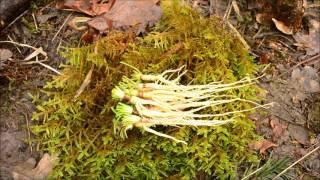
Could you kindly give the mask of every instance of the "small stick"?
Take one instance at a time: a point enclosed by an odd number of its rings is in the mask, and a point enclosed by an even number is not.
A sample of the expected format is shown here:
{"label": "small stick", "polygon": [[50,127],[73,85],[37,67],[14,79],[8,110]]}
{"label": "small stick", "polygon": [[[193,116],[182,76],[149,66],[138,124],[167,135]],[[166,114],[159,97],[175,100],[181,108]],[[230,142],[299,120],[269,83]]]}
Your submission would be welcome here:
{"label": "small stick", "polygon": [[274,179],[278,178],[291,168],[304,159],[313,153],[317,151],[320,147],[319,145],[318,147],[317,147],[308,153],[298,160],[291,165],[281,172],[276,176],[271,180],[276,180]]}
{"label": "small stick", "polygon": [[232,30],[236,33],[236,35],[247,50],[251,49],[250,48],[250,47],[245,40],[234,26],[228,21],[227,22],[227,23]]}
{"label": "small stick", "polygon": [[224,22],[228,20],[232,7],[231,1],[229,0],[228,3],[228,4],[227,8],[223,17],[223,20]]}
{"label": "small stick", "polygon": [[28,114],[24,112],[22,112],[25,118],[26,124],[27,128],[26,126],[28,137],[28,142],[30,149],[31,154],[33,151],[31,140],[31,135],[29,125],[29,121]]}
{"label": "small stick", "polygon": [[240,21],[243,21],[243,18],[240,12],[240,9],[236,1],[234,0],[232,0],[232,5],[234,10],[238,16]]}
{"label": "small stick", "polygon": [[74,97],[74,101],[76,101],[76,100],[81,94],[90,83],[91,81],[92,74],[94,69],[94,65],[92,65],[91,68],[87,74],[79,89],[76,91],[76,95]]}
{"label": "small stick", "polygon": [[248,179],[250,177],[258,172],[264,168],[264,166],[261,167],[257,169],[253,172],[246,176],[241,179],[242,180]]}
{"label": "small stick", "polygon": [[65,25],[68,21],[73,13],[70,13],[66,19],[57,32],[52,39],[53,42],[57,36]]}
{"label": "small stick", "polygon": [[32,13],[33,20],[35,25],[36,30],[38,31],[38,26],[34,13]]}
{"label": "small stick", "polygon": [[[22,51],[20,49],[17,45],[14,45],[19,53],[22,54]],[[8,35],[8,39],[13,42],[13,38],[10,37],[10,35]]]}
{"label": "small stick", "polygon": [[[287,73],[303,64],[311,62],[315,60],[320,60],[320,55],[320,54],[318,54],[314,56],[300,62],[294,66],[292,67],[288,70],[280,74],[278,77],[281,77]],[[318,57],[319,59],[317,59]]]}
{"label": "small stick", "polygon": [[26,10],[22,13],[10,23],[2,30],[4,30],[8,28],[12,25],[18,20],[25,15],[28,11],[29,10]]}
{"label": "small stick", "polygon": [[[41,48],[36,48],[30,45],[26,44],[19,43],[12,41],[0,41],[0,43],[9,43],[19,46],[23,47],[27,47],[39,52],[39,54],[41,54],[45,56],[45,58],[44,62],[47,58],[47,54],[43,51],[38,51],[41,50],[42,50],[42,48],[40,49]],[[45,64],[38,60],[38,56],[37,55],[35,56],[36,60],[34,61],[30,61],[23,64],[31,64],[35,63],[40,65],[60,75],[62,74],[57,70],[50,66],[46,64]],[[31,53],[32,57],[33,56],[32,54],[34,53]]]}

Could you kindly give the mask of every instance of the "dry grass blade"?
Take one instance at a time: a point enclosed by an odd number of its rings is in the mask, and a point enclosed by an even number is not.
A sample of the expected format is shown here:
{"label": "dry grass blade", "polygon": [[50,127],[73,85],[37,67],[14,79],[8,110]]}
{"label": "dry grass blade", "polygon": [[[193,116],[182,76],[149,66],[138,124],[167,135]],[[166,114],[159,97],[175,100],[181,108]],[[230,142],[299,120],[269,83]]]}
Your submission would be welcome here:
{"label": "dry grass blade", "polygon": [[250,46],[248,44],[236,28],[228,21],[227,22],[227,23],[231,29],[231,30],[235,32],[236,35],[241,42],[248,51],[250,48]]}
{"label": "dry grass blade", "polygon": [[[28,62],[22,63],[25,64],[38,64],[60,75],[61,73],[59,71],[52,67],[46,64],[42,63],[42,62],[47,60],[47,53],[43,51],[43,47],[37,48],[27,44],[18,43],[13,41],[0,41],[0,43],[8,43],[22,47],[26,47],[35,50],[23,60]],[[39,54],[43,54],[41,55],[45,56],[45,59],[40,61],[38,57]],[[37,59],[34,61],[29,61],[27,60],[31,60],[33,58]]]}
{"label": "dry grass blade", "polygon": [[90,84],[93,70],[94,70],[94,66],[93,64],[90,70],[86,76],[85,79],[78,90],[77,91],[75,97],[74,95],[74,100],[75,102],[76,98],[78,98],[87,86]]}
{"label": "dry grass blade", "polygon": [[295,162],[287,168],[281,172],[276,176],[271,180],[276,180],[278,178],[294,166],[301,161],[312,154],[313,153],[317,151],[320,147],[319,145],[318,147],[317,147],[311,151]]}

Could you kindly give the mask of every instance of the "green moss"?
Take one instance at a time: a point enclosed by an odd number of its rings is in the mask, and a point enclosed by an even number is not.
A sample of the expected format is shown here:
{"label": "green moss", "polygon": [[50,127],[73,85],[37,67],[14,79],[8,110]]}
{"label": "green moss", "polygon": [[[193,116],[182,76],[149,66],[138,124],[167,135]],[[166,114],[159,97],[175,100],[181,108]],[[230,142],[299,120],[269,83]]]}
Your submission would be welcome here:
{"label": "green moss", "polygon": [[[44,88],[47,98],[39,103],[33,118],[40,122],[32,127],[33,131],[37,136],[41,150],[53,153],[58,153],[60,161],[54,171],[53,178],[88,178],[93,179],[111,177],[117,179],[125,178],[154,179],[170,177],[189,179],[194,177],[200,171],[212,176],[222,179],[234,178],[240,163],[257,163],[257,157],[255,153],[247,148],[248,144],[257,138],[254,125],[248,118],[246,114],[238,114],[235,123],[219,127],[184,127],[180,128],[168,127],[157,127],[156,130],[188,142],[187,146],[135,129],[128,131],[128,139],[123,140],[113,133],[113,115],[111,108],[116,104],[111,99],[111,89],[120,81],[122,76],[131,74],[131,69],[121,65],[120,60],[130,64],[148,73],[159,72],[186,64],[189,71],[182,83],[192,82],[199,84],[204,84],[214,81],[230,82],[241,79],[245,76],[254,76],[256,69],[252,59],[237,39],[224,29],[220,19],[214,17],[210,18],[203,18],[189,7],[176,2],[166,1],[161,3],[164,13],[161,22],[146,37],[134,39],[130,33],[113,32],[93,45],[85,47],[65,50],[64,55],[70,61],[64,66],[63,75],[54,77]],[[256,94],[260,91],[255,85],[239,90],[233,90],[229,92],[248,99],[256,100]],[[242,102],[222,106],[209,112],[223,111],[250,107],[252,105]],[[73,98],[93,65],[94,69],[90,83],[78,98]]]}

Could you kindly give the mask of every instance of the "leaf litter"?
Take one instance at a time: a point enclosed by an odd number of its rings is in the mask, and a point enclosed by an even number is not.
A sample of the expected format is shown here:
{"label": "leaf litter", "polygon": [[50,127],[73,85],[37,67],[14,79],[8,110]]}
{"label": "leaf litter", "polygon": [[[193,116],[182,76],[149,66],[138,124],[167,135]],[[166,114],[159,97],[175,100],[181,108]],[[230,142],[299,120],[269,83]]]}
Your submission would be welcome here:
{"label": "leaf litter", "polygon": [[267,150],[273,147],[277,147],[278,145],[268,140],[263,139],[263,140],[255,142],[251,144],[249,144],[249,148],[256,150],[259,150],[260,155],[261,154],[265,154]]}
{"label": "leaf litter", "polygon": [[151,0],[130,1],[124,0],[116,0],[112,8],[107,12],[101,15],[90,20],[88,23],[89,26],[101,32],[105,32],[112,29],[119,29],[123,30],[131,28],[137,29],[135,31],[137,34],[145,32],[147,27],[154,25],[160,18],[162,13],[157,1]]}
{"label": "leaf litter", "polygon": [[[69,8],[82,13],[92,16],[92,19],[86,20],[88,27],[96,30],[100,33],[106,33],[112,29],[123,30],[129,30],[133,31],[137,34],[144,33],[146,32],[148,28],[155,24],[160,18],[162,14],[161,9],[159,5],[159,0],[141,0],[137,1],[119,0],[111,0],[104,3],[102,2],[98,3],[97,0],[84,1],[76,0],[65,0],[63,5],[58,5],[59,8]],[[71,20],[73,24],[77,24],[76,20]],[[83,29],[79,27],[74,29]]]}

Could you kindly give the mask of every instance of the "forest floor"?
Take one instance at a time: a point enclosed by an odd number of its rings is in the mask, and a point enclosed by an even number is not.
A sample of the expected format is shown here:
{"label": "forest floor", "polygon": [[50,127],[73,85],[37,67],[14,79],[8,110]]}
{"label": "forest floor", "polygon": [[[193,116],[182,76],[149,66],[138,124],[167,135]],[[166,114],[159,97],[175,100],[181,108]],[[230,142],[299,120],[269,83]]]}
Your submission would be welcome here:
{"label": "forest floor", "polygon": [[[249,23],[237,22],[239,13],[235,12],[230,14],[229,20],[250,46],[250,51],[256,58],[257,63],[270,65],[266,68],[267,75],[262,79],[260,86],[267,90],[266,102],[274,102],[274,106],[265,113],[257,113],[251,116],[256,125],[258,134],[264,137],[267,141],[265,149],[259,148],[263,159],[279,160],[287,157],[289,161],[288,166],[307,154],[312,150],[320,146],[320,60],[319,45],[320,33],[319,10],[310,6],[310,13],[314,13],[312,20],[307,19],[313,23],[315,34],[299,37],[285,34],[274,26],[265,27],[253,19]],[[34,10],[29,10],[14,23],[1,32],[0,41],[13,41],[21,44],[0,43],[0,133],[0,179],[12,179],[12,171],[17,171],[17,166],[20,166],[30,158],[37,162],[42,158],[37,151],[37,145],[29,143],[33,137],[30,132],[31,116],[35,108],[29,95],[44,86],[45,82],[55,73],[33,61],[25,59],[36,50],[26,46],[32,46],[40,51],[40,47],[47,53],[48,59],[42,63],[58,69],[60,64],[67,61],[58,54],[61,48],[78,46],[81,33],[67,25],[67,21],[79,15],[78,13],[65,11],[55,8],[54,2]],[[294,179],[320,179],[320,150],[318,149],[288,171],[288,177],[294,177]],[[203,3],[193,4],[194,8],[199,8],[205,15],[212,14],[211,8],[212,4],[204,3],[210,1],[198,1]],[[243,17],[251,15],[255,18],[251,9],[241,7],[240,13]],[[216,10],[216,14],[223,16],[228,8],[228,5],[221,2],[219,6],[220,15]],[[310,43],[309,47],[296,45],[302,42]],[[39,59],[43,58],[40,54]]]}

